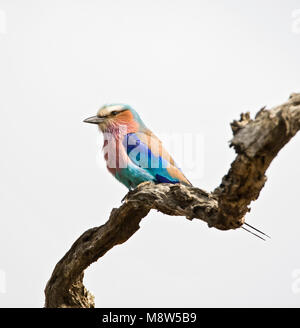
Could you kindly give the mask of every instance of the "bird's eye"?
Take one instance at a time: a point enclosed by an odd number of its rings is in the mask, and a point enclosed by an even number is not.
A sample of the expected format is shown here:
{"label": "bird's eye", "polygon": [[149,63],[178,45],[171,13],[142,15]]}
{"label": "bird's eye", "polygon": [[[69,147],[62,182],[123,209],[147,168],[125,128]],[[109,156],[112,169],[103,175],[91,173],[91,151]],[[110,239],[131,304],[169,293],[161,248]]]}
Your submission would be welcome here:
{"label": "bird's eye", "polygon": [[118,111],[112,111],[111,114],[113,115],[117,115],[118,113]]}

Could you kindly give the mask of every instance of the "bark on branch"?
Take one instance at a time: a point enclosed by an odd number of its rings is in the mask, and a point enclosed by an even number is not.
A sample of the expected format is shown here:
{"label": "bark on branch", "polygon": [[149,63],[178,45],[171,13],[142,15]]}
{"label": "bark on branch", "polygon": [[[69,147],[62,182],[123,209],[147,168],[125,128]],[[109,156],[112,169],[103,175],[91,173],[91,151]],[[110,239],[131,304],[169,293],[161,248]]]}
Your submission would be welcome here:
{"label": "bark on branch", "polygon": [[209,193],[198,188],[186,186],[179,184],[155,184],[148,182],[140,185],[125,196],[124,203],[118,208],[113,209],[108,220],[104,225],[87,230],[74,243],[71,248],[57,264],[45,289],[45,307],[94,307],[94,298],[85,288],[83,284],[84,270],[92,263],[96,261],[114,246],[125,242],[138,230],[140,221],[148,214],[151,209],[155,209],[167,215],[184,216],[188,219],[199,219],[206,222],[210,227],[225,230],[239,228],[244,222],[244,218],[249,209],[249,205],[252,201],[257,199],[266,181],[265,172],[278,153],[300,129],[300,94],[292,94],[287,102],[269,110],[262,108],[252,120],[249,113],[241,114],[240,120],[232,123],[233,138],[230,145],[235,149],[237,156],[227,174],[223,177],[222,182],[213,192]]}

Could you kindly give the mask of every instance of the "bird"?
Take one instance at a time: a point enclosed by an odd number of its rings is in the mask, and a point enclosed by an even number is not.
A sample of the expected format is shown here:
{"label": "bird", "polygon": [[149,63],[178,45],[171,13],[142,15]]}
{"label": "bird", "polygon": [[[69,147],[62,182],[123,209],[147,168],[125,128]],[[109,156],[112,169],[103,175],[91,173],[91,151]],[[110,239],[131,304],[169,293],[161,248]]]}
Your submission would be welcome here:
{"label": "bird", "polygon": [[[98,110],[97,114],[84,120],[85,123],[96,124],[104,137],[103,149],[107,168],[110,173],[120,182],[130,190],[134,189],[143,182],[150,181],[157,183],[169,183],[173,184],[180,183],[190,187],[192,184],[187,178],[171,156],[163,146],[161,141],[145,124],[138,113],[130,105],[119,103],[105,104]],[[270,237],[256,228],[244,222],[244,224],[265,236]],[[264,238],[242,226],[243,229],[263,240]]]}
{"label": "bird", "polygon": [[130,190],[136,188],[139,184],[147,181],[151,181],[155,183],[181,183],[187,185],[191,185],[191,183],[185,176],[172,157],[163,146],[161,141],[145,124],[137,112],[130,106],[126,104],[107,104],[100,108],[96,116],[89,117],[83,121],[87,123],[97,124],[104,137],[104,144],[103,146],[107,169],[115,178]]}

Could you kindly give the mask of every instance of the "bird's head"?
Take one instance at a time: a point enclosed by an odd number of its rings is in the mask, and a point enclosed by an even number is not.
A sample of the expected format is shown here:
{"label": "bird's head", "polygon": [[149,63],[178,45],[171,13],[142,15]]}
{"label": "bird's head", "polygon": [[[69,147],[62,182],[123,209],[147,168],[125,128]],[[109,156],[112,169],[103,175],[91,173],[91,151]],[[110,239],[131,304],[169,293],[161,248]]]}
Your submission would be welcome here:
{"label": "bird's head", "polygon": [[123,127],[127,129],[127,133],[139,131],[140,130],[146,128],[143,122],[135,110],[131,106],[123,104],[108,104],[100,108],[96,116],[89,117],[83,121],[87,123],[97,124],[102,132],[113,132],[114,130],[118,130]]}

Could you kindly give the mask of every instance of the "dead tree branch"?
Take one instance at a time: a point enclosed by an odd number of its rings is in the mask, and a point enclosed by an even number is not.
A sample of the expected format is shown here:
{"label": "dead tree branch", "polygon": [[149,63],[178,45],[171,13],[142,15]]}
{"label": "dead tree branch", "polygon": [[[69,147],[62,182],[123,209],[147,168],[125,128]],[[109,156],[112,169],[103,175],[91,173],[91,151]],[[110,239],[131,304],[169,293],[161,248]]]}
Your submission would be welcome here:
{"label": "dead tree branch", "polygon": [[257,199],[266,181],[265,172],[278,153],[300,129],[300,94],[292,94],[287,102],[269,110],[262,108],[253,120],[248,113],[242,114],[240,120],[232,123],[233,138],[230,145],[235,149],[237,156],[228,172],[223,178],[221,185],[211,193],[206,192],[196,187],[190,187],[179,184],[163,184],[143,183],[126,195],[124,203],[118,208],[113,209],[108,220],[104,225],[87,230],[74,243],[71,248],[57,264],[45,289],[45,307],[94,307],[94,298],[85,288],[83,284],[84,270],[92,263],[96,261],[114,246],[125,242],[138,230],[140,221],[148,214],[151,209],[155,209],[167,215],[184,216],[189,219],[199,219],[206,222],[209,226],[223,230],[239,228],[244,222],[244,218],[249,209],[249,205],[252,201]]}

